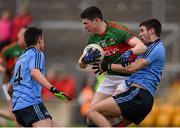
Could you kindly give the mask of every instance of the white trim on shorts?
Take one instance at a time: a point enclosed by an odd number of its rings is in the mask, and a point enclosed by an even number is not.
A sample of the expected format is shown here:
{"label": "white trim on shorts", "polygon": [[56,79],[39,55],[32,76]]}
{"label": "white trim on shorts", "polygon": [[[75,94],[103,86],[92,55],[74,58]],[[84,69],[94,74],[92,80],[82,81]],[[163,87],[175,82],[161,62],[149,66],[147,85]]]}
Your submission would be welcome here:
{"label": "white trim on shorts", "polygon": [[125,81],[128,77],[127,76],[111,75],[105,75],[105,78],[104,79],[100,84],[97,89],[97,93],[98,92],[105,94],[113,95],[113,93],[117,90],[121,92],[124,92],[128,90],[129,89],[126,85]]}

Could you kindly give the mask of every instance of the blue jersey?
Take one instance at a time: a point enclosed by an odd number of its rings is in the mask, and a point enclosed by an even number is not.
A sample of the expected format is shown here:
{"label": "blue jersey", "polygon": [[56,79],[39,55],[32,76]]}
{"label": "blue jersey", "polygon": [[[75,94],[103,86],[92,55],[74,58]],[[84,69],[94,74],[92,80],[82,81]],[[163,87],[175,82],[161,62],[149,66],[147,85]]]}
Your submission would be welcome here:
{"label": "blue jersey", "polygon": [[43,73],[41,74],[45,74],[45,65],[44,67],[45,61],[44,54],[38,50],[32,47],[31,47],[24,52],[19,58],[15,65],[14,72],[14,73],[11,79],[11,83],[13,87],[12,102],[12,107],[13,111],[21,109],[27,107],[31,105],[38,104],[42,102],[41,98],[41,94],[42,86],[36,81],[32,78],[31,74],[31,70],[34,69],[38,69]]}
{"label": "blue jersey", "polygon": [[147,51],[143,54],[138,57],[143,58],[147,60],[148,63],[149,64],[140,70],[132,74],[132,76],[126,81],[129,83],[135,83],[139,85],[144,87],[145,88],[154,96],[154,94],[157,88],[158,83],[159,84],[163,69],[164,69],[165,61],[165,49],[163,45],[163,42],[160,41],[160,39],[157,39],[157,40],[149,45]]}

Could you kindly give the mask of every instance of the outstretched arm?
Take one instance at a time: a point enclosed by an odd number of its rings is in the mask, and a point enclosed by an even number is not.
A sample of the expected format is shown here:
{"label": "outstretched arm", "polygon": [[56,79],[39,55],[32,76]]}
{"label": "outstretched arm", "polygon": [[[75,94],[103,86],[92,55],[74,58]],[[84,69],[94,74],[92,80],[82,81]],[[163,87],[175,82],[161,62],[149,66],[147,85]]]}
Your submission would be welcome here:
{"label": "outstretched arm", "polygon": [[51,87],[53,87],[44,76],[40,71],[39,69],[32,69],[31,72],[31,76],[38,82],[42,85],[46,87],[46,88],[50,90]]}
{"label": "outstretched arm", "polygon": [[52,85],[48,82],[48,81],[40,71],[39,69],[32,69],[31,72],[31,76],[38,82],[42,85],[44,86],[48,89],[49,89],[51,93],[52,93],[57,97],[63,100],[71,100],[71,98],[67,96],[62,92],[61,92],[58,90]]}

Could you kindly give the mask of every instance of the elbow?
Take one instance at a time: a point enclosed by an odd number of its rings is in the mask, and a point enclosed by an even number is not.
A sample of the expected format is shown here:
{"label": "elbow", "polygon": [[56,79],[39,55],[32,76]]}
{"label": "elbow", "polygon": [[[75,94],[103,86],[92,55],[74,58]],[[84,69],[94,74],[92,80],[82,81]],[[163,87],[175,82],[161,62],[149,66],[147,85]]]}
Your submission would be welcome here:
{"label": "elbow", "polygon": [[8,93],[11,97],[12,92],[9,90],[7,90]]}
{"label": "elbow", "polygon": [[31,75],[33,78],[35,73],[34,70],[31,70]]}
{"label": "elbow", "polygon": [[7,91],[10,96],[11,98],[12,96],[13,89],[12,86],[9,85]]}
{"label": "elbow", "polygon": [[146,52],[147,50],[147,46],[141,41],[140,40],[137,50],[138,48],[136,56],[138,54],[142,54]]}

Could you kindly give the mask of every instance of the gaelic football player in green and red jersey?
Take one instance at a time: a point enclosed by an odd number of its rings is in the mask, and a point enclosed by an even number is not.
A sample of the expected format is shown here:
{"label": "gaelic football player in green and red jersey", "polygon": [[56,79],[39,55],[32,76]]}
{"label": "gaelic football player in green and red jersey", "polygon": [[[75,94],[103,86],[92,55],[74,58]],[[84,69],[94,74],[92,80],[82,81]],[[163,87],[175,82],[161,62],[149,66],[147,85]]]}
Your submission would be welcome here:
{"label": "gaelic football player in green and red jersey", "polygon": [[[22,28],[18,34],[18,41],[11,44],[3,48],[1,53],[1,57],[5,63],[5,67],[1,67],[3,68],[2,69],[4,68],[4,82],[7,82],[5,83],[9,82],[10,79],[12,75],[12,71],[16,62],[17,58],[25,51],[26,45],[24,39],[24,33],[26,29],[27,28]],[[1,70],[2,71],[3,73],[3,70]]]}
{"label": "gaelic football player in green and red jersey", "polygon": [[[128,29],[128,28],[122,25],[112,21],[104,21],[102,13],[100,9],[94,6],[91,7],[89,7],[83,11],[80,15],[85,30],[92,34],[90,36],[87,41],[87,45],[90,44],[96,44],[100,45],[103,49],[105,54],[105,57],[103,61],[108,62],[104,64],[109,64],[118,63],[125,67],[131,63],[131,61],[135,60],[136,55],[144,53],[147,49],[147,48],[142,41],[133,35]],[[124,80],[128,78],[131,74],[121,73],[111,71],[111,67],[107,67],[106,65],[101,65],[102,70],[104,70],[108,72],[105,74],[105,78],[99,86],[95,94],[91,104],[92,105],[106,98],[119,93],[123,92],[127,90]],[[81,55],[78,62],[80,67],[81,68],[85,68],[89,63],[96,62],[99,56],[98,55],[94,56],[94,52],[95,52],[99,53],[95,50],[89,49],[85,55]],[[109,68],[107,69],[102,69],[104,68]]]}

